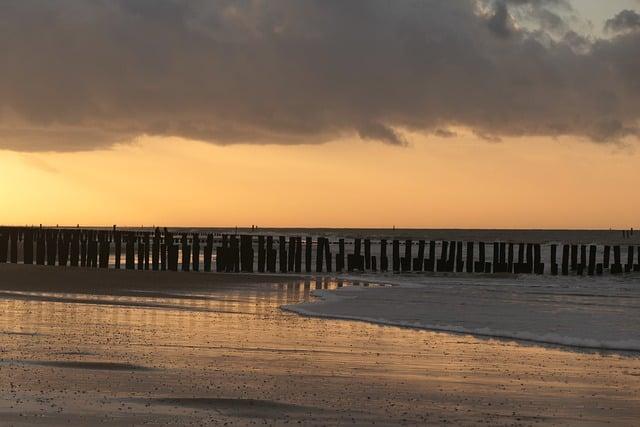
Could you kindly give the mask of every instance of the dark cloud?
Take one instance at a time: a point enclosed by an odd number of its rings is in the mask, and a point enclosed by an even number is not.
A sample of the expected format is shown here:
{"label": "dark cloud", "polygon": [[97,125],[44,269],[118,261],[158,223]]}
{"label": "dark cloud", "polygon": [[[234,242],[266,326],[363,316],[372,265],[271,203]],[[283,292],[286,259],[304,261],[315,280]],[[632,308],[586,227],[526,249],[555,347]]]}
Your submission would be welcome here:
{"label": "dark cloud", "polygon": [[[491,140],[513,135],[582,136],[598,141],[612,141],[638,134],[640,105],[640,32],[621,32],[613,38],[591,41],[569,31],[565,16],[571,12],[566,0],[443,1],[439,0],[257,0],[236,1],[172,0],[5,0],[0,7],[0,148],[27,151],[94,149],[128,141],[144,134],[187,137],[219,144],[246,143],[315,144],[348,134],[404,146],[403,129],[431,134],[447,127],[464,127]],[[523,24],[527,20],[537,23],[537,29]]]}
{"label": "dark cloud", "polygon": [[617,33],[621,32],[628,31],[640,30],[640,14],[632,10],[623,10],[614,17],[606,21],[605,26],[605,30]]}

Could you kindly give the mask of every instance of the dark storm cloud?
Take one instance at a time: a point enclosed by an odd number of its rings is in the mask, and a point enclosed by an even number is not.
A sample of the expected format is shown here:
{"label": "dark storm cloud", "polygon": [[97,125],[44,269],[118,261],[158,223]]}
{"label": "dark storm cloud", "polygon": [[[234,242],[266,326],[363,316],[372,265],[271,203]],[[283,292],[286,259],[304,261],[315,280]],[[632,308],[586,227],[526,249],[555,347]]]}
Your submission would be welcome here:
{"label": "dark storm cloud", "polygon": [[619,13],[614,17],[608,20],[605,25],[605,29],[609,31],[616,32],[622,32],[627,31],[640,30],[640,14],[639,14],[632,10],[624,10]]}
{"label": "dark storm cloud", "polygon": [[[441,130],[462,125],[492,141],[509,135],[582,136],[598,141],[613,141],[638,133],[640,106],[640,32],[625,31],[610,39],[591,41],[567,30],[562,37],[570,7],[562,0],[447,1],[437,0],[249,0],[245,1],[161,0],[60,0],[49,2],[30,0],[0,1],[0,148],[28,151],[93,149],[129,141],[140,135],[180,136],[219,144],[246,143],[318,144],[344,134],[405,146],[402,129],[442,135]],[[538,30],[519,24],[522,19],[539,23]]]}

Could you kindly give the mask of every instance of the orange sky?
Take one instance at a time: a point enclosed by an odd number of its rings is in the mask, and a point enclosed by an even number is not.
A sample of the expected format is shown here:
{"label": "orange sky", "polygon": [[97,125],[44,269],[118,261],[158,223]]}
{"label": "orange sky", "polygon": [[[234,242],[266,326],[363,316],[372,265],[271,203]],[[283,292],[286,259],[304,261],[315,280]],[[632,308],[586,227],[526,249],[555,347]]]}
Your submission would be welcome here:
{"label": "orange sky", "polygon": [[322,145],[278,146],[237,145],[224,147],[177,139],[141,138],[137,143],[108,150],[79,153],[50,153],[28,154],[0,151],[0,223],[7,224],[128,225],[263,226],[395,227],[456,228],[616,228],[638,226],[640,207],[637,187],[640,182],[640,154],[637,149],[565,139],[521,138],[493,144],[464,134],[459,137],[446,139],[409,135],[410,147],[402,148],[371,142],[344,140]]}

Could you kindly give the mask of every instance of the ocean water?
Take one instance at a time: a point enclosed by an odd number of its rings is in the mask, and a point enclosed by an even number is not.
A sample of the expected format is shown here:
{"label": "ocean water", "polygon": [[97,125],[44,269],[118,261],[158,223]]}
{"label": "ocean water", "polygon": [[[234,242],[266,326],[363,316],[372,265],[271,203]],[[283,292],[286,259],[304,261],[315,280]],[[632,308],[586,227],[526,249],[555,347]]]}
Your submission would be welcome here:
{"label": "ocean water", "polygon": [[351,288],[315,292],[316,301],[284,306],[283,309],[308,316],[356,320],[388,325],[467,334],[478,336],[581,348],[629,352],[640,355],[640,274],[636,273],[625,276],[577,277],[515,275],[500,277],[464,275],[455,276],[421,275],[373,275],[347,276],[349,280],[392,285],[383,287]]}

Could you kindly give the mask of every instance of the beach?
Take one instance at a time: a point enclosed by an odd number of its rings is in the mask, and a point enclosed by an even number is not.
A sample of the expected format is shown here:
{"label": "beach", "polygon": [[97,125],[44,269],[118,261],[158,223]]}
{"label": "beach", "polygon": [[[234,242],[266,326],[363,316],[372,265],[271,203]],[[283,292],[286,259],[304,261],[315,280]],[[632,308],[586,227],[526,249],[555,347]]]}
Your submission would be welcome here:
{"label": "beach", "polygon": [[325,294],[393,292],[398,286],[380,286],[358,277],[345,278],[263,275],[109,271],[0,264],[0,343],[0,415],[8,425],[184,424],[325,424],[486,425],[633,425],[640,416],[640,358],[633,352],[587,349],[500,338],[376,324],[368,322],[304,316],[282,309],[313,301],[321,304]]}

